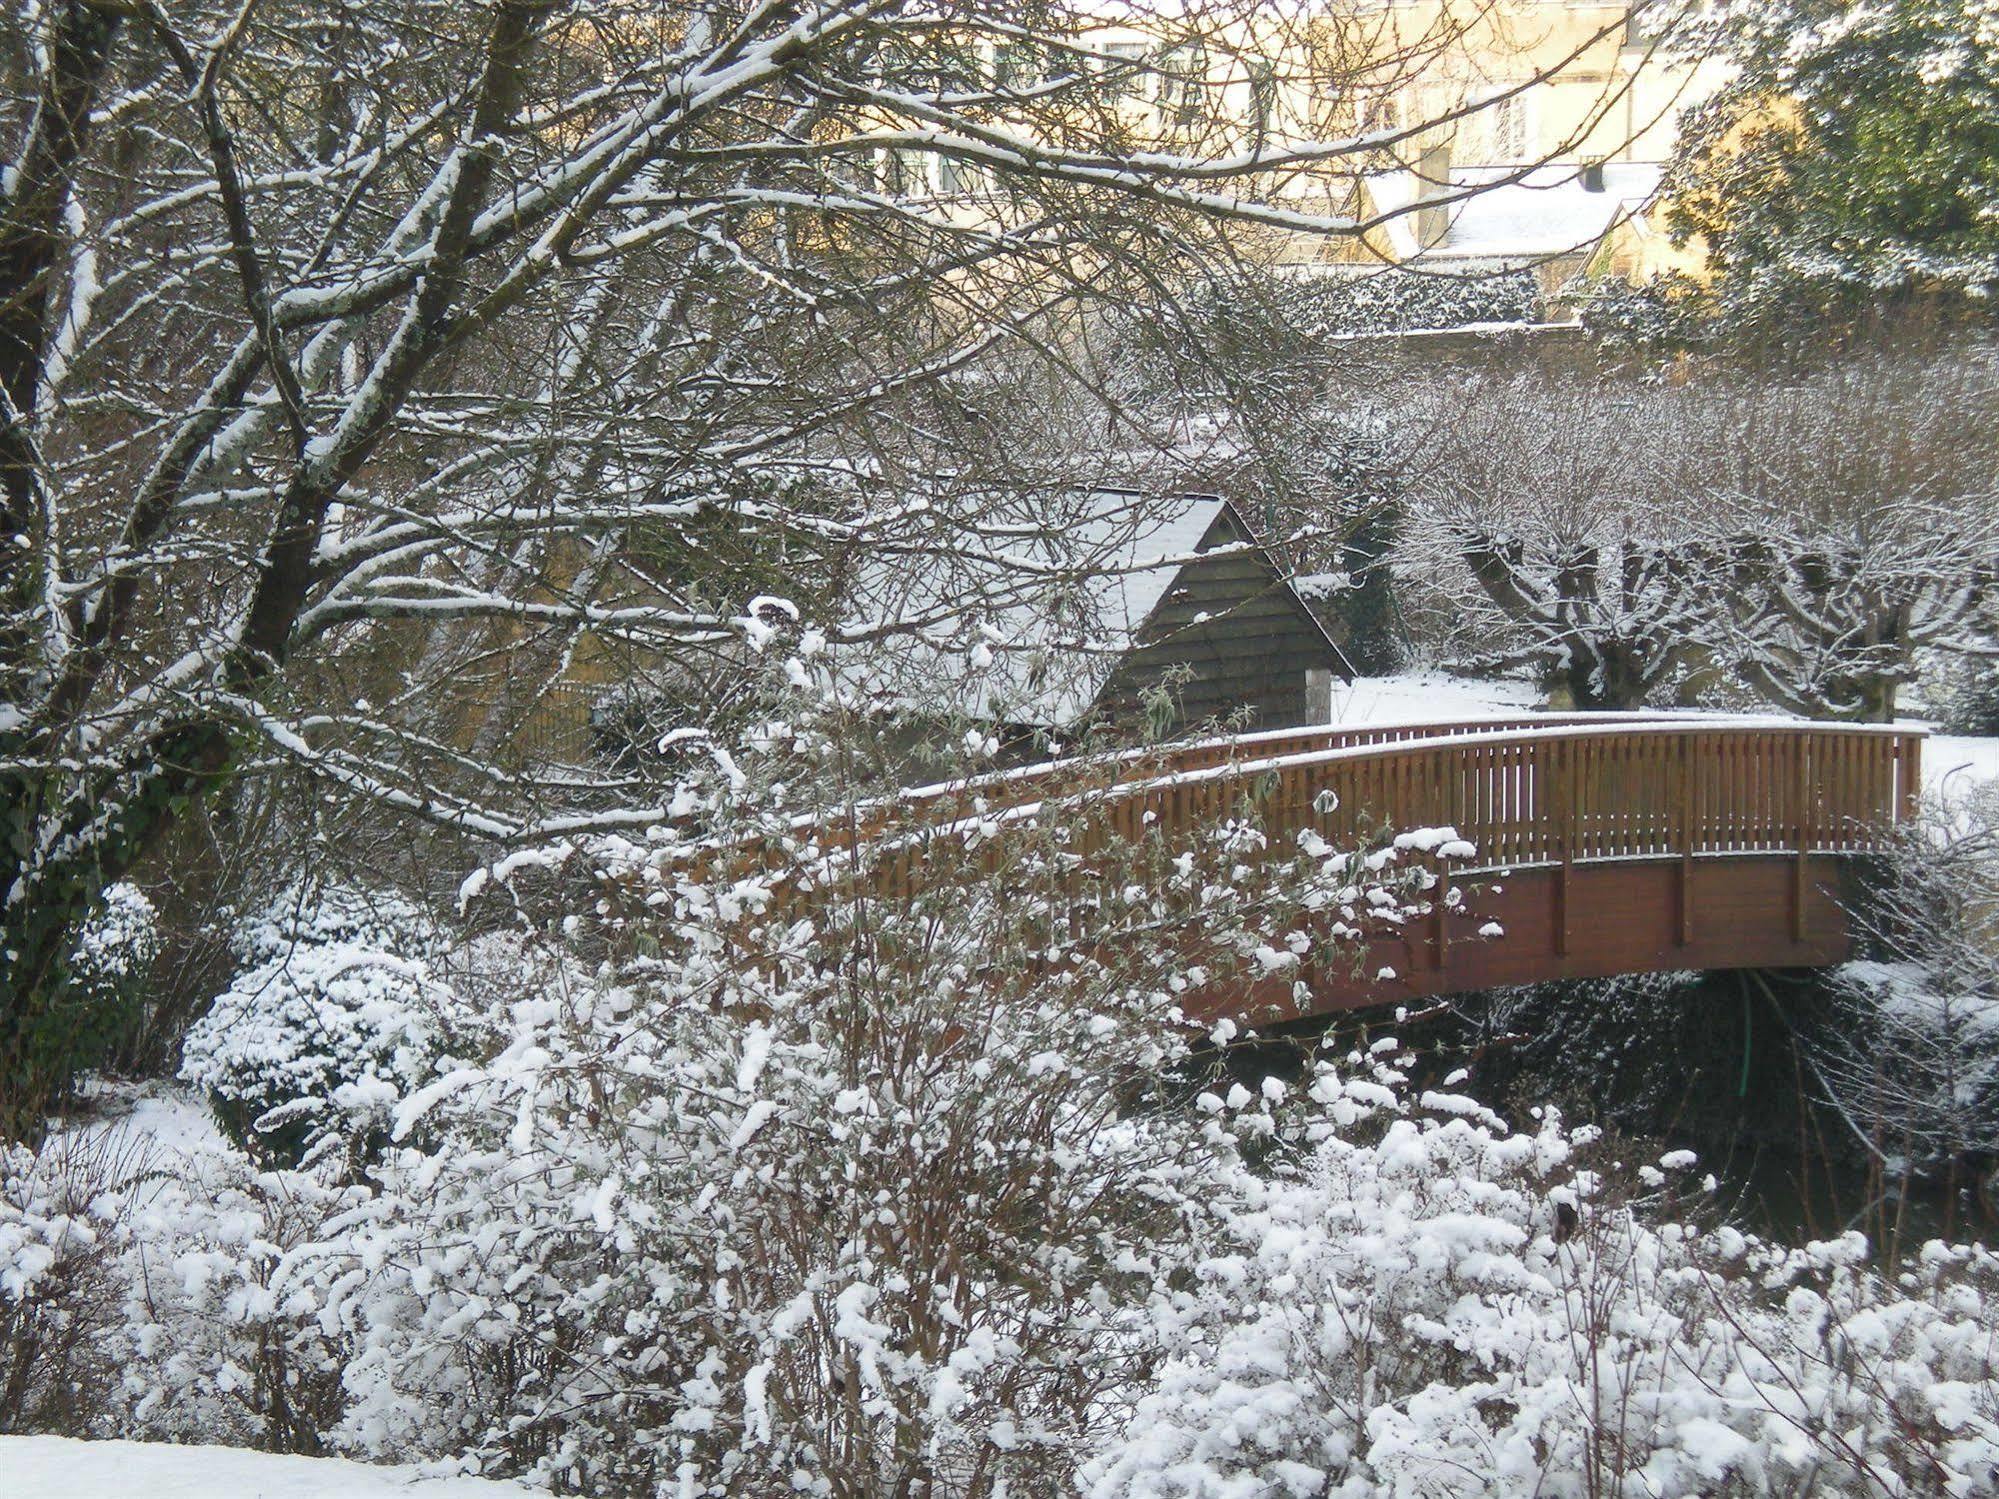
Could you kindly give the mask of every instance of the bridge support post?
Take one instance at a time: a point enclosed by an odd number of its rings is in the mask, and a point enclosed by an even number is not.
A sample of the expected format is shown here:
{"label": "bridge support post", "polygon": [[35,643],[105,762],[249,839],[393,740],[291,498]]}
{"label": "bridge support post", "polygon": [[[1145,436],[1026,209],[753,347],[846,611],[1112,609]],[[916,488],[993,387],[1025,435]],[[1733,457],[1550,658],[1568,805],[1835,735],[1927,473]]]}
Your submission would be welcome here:
{"label": "bridge support post", "polygon": [[1577,758],[1573,744],[1559,743],[1552,747],[1555,763],[1555,774],[1552,778],[1557,800],[1555,809],[1558,865],[1553,891],[1552,936],[1555,956],[1567,957],[1570,947],[1569,920],[1577,809]]}

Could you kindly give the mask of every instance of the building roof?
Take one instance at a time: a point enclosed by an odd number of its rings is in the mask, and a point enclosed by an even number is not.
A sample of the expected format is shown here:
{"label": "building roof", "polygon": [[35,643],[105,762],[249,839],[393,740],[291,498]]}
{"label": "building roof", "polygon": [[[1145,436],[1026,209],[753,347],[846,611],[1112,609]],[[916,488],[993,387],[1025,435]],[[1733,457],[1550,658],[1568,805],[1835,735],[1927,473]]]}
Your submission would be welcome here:
{"label": "building roof", "polygon": [[828,651],[834,682],[854,699],[1006,722],[1060,727],[1087,714],[1120,660],[1139,642],[1142,631],[1185,565],[1197,559],[1229,504],[1215,495],[1159,495],[1130,490],[1096,489],[1037,499],[1032,513],[1010,521],[1003,511],[948,556],[927,554],[873,564],[851,591],[847,637],[870,632],[868,621],[921,621],[914,634],[900,629]]}
{"label": "building roof", "polygon": [[[1420,266],[1459,263],[1515,267],[1594,248],[1615,226],[1640,214],[1659,191],[1663,169],[1655,163],[1604,163],[1604,190],[1591,192],[1584,185],[1581,165],[1553,163],[1523,171],[1518,166],[1476,165],[1454,167],[1448,174],[1453,192],[1477,191],[1450,207],[1447,231],[1439,242],[1425,249],[1418,245],[1416,214],[1407,211],[1384,226],[1395,260]],[[1379,211],[1414,208],[1422,184],[1413,171],[1399,170],[1370,177],[1369,192]]]}

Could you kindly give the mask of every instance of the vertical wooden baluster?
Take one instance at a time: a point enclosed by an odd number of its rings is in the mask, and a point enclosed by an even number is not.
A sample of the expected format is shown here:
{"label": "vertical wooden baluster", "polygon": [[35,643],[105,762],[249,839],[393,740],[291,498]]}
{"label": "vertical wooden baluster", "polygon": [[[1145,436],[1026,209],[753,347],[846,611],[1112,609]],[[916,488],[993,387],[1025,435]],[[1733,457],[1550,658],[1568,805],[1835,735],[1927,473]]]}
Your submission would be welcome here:
{"label": "vertical wooden baluster", "polygon": [[1805,808],[1809,801],[1811,764],[1808,743],[1803,735],[1793,735],[1792,740],[1794,799],[1798,809],[1794,834],[1795,849],[1791,933],[1793,942],[1801,943],[1805,940],[1807,927],[1807,904],[1810,882],[1810,837]]}
{"label": "vertical wooden baluster", "polygon": [[1554,889],[1553,936],[1556,956],[1566,956],[1569,951],[1569,920],[1570,890],[1577,826],[1577,741],[1551,741],[1550,747],[1553,759],[1558,870]]}
{"label": "vertical wooden baluster", "polygon": [[1506,752],[1502,777],[1502,793],[1504,836],[1498,854],[1498,862],[1509,865],[1520,860],[1520,825],[1524,772],[1526,756],[1520,747],[1513,747]]}
{"label": "vertical wooden baluster", "polygon": [[1578,858],[1587,859],[1601,854],[1604,819],[1604,740],[1593,734],[1586,741],[1586,764],[1589,771],[1583,784],[1585,821]]}
{"label": "vertical wooden baluster", "polygon": [[1570,799],[1565,820],[1567,837],[1566,863],[1588,858],[1588,780],[1591,769],[1592,742],[1585,736],[1573,741],[1564,758],[1565,769],[1564,788]]}
{"label": "vertical wooden baluster", "polygon": [[1707,807],[1713,781],[1713,737],[1706,734],[1688,734],[1687,739],[1687,770],[1693,781],[1693,851],[1700,854],[1707,846]]}
{"label": "vertical wooden baluster", "polygon": [[1871,775],[1870,809],[1874,822],[1865,844],[1870,850],[1878,846],[1881,828],[1894,820],[1896,804],[1894,790],[1897,747],[1896,736],[1881,734],[1873,737],[1873,767]]}
{"label": "vertical wooden baluster", "polygon": [[1723,780],[1723,806],[1725,810],[1725,832],[1722,846],[1730,853],[1735,853],[1743,840],[1743,792],[1740,787],[1743,776],[1743,737],[1740,732],[1730,732],[1722,737],[1727,747],[1727,774]]}
{"label": "vertical wooden baluster", "polygon": [[1850,736],[1835,732],[1832,736],[1835,796],[1834,801],[1834,819],[1831,830],[1831,845],[1835,851],[1844,851],[1846,847],[1852,807],[1851,792]]}
{"label": "vertical wooden baluster", "polygon": [[1693,736],[1685,734],[1674,734],[1669,745],[1674,762],[1673,814],[1676,820],[1676,839],[1680,852],[1677,912],[1677,935],[1679,944],[1684,946],[1692,943],[1694,931],[1693,858],[1696,833],[1696,784]]}
{"label": "vertical wooden baluster", "polygon": [[1841,801],[1842,809],[1840,849],[1844,851],[1852,846],[1854,828],[1859,812],[1858,779],[1855,760],[1856,736],[1850,733],[1839,734],[1841,773]]}

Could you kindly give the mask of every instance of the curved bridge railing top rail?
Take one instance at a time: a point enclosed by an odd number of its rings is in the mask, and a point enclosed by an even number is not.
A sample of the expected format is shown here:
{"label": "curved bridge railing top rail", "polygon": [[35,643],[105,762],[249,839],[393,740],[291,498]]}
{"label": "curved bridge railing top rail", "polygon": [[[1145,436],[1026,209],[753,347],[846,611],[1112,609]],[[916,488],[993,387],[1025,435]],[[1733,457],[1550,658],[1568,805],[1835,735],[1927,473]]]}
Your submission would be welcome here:
{"label": "curved bridge railing top rail", "polygon": [[[1209,740],[1123,755],[1088,756],[914,790],[880,805],[800,827],[827,859],[862,857],[877,895],[908,893],[925,882],[920,844],[970,826],[1049,816],[1068,804],[1093,810],[1079,853],[1101,838],[1136,842],[1152,831],[1171,838],[1252,806],[1268,834],[1288,844],[1307,829],[1338,846],[1360,846],[1386,834],[1447,826],[1476,849],[1473,869],[1508,869],[1620,860],[1699,859],[1752,854],[1863,854],[1880,848],[1890,827],[1913,818],[1920,790],[1922,730],[1895,726],[1819,724],[1792,720],[1596,714],[1480,722],[1337,727]],[[776,845],[757,839],[710,850],[746,872],[774,854]]]}
{"label": "curved bridge railing top rail", "polygon": [[1452,727],[1441,735],[1245,758],[1211,759],[1205,747],[1196,762],[1111,787],[1110,825],[1125,837],[1155,825],[1167,831],[1220,816],[1249,796],[1272,834],[1286,838],[1308,828],[1334,842],[1417,828],[1448,826],[1476,846],[1478,867],[1521,867],[1569,862],[1768,853],[1863,853],[1879,847],[1884,829],[1913,815],[1919,790],[1922,731],[1892,726],[1825,725],[1772,720],[1702,721],[1682,718],[1639,721]]}

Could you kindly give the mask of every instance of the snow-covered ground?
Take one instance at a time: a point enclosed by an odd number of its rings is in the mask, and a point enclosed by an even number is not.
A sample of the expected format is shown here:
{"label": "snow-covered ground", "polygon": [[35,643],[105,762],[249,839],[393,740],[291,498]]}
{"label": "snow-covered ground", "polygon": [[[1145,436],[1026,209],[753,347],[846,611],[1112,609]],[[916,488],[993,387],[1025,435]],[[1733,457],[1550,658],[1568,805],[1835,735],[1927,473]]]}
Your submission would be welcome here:
{"label": "snow-covered ground", "polygon": [[62,1132],[76,1142],[76,1148],[101,1148],[116,1154],[126,1140],[143,1141],[147,1149],[187,1158],[203,1154],[224,1155],[233,1150],[199,1091],[163,1079],[138,1083],[99,1079],[82,1087],[79,1107],[62,1121]]}
{"label": "snow-covered ground", "polygon": [[1542,694],[1530,683],[1512,680],[1475,680],[1433,672],[1415,672],[1389,676],[1356,678],[1352,683],[1333,683],[1331,722],[1338,724],[1440,720],[1468,720],[1513,715],[1537,708]]}
{"label": "snow-covered ground", "polygon": [[1954,794],[1967,789],[1973,783],[1999,781],[1999,737],[1968,737],[1937,734],[1924,745],[1924,779],[1926,787]]}
{"label": "snow-covered ground", "polygon": [[116,1441],[84,1441],[52,1437],[0,1436],[0,1492],[8,1499],[296,1499],[521,1499],[530,1491],[513,1484],[461,1476],[425,1478],[417,1468],[377,1466],[341,1459],[280,1456],[233,1448]]}

